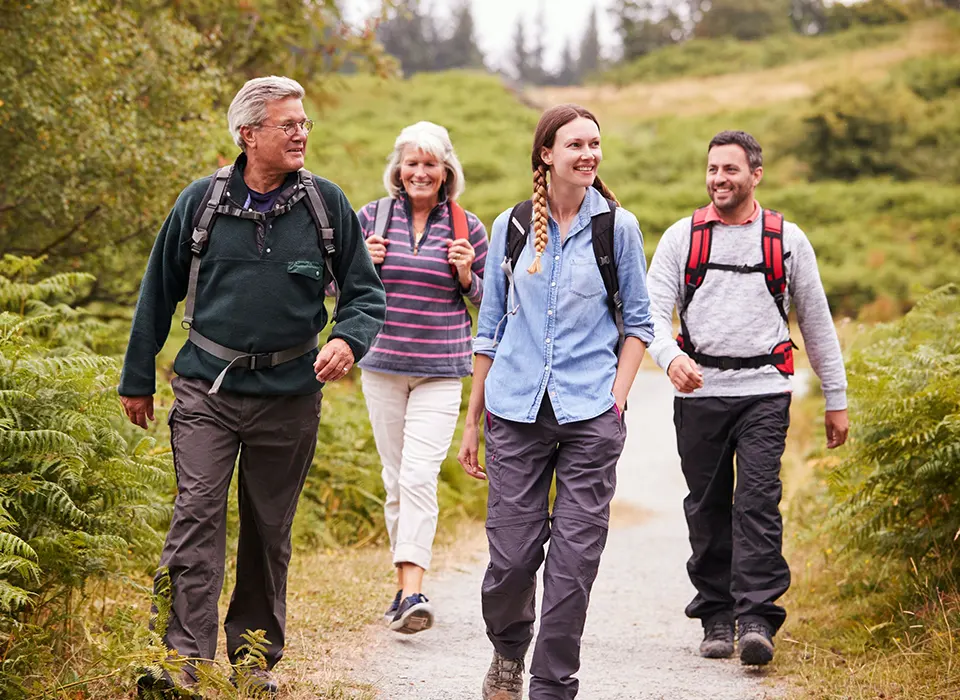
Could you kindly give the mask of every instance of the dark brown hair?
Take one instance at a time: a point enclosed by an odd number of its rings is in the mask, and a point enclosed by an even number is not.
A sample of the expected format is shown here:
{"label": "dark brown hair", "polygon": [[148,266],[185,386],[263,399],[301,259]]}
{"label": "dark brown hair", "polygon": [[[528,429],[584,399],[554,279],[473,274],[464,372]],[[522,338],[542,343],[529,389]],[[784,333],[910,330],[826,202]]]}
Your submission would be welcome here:
{"label": "dark brown hair", "polygon": [[[547,175],[549,168],[541,159],[542,148],[553,148],[557,131],[563,126],[581,117],[593,121],[600,130],[599,123],[594,115],[584,107],[574,104],[564,104],[550,108],[543,113],[539,121],[535,132],[531,157],[533,173],[533,201],[535,242],[536,254],[533,263],[527,271],[531,273],[541,272],[540,259],[546,248],[548,242],[547,207]],[[619,203],[613,192],[604,184],[600,178],[596,177],[592,185],[605,197]]]}
{"label": "dark brown hair", "polygon": [[736,145],[740,147],[744,150],[751,172],[762,166],[762,148],[753,136],[743,131],[727,130],[719,133],[711,139],[708,149],[708,154],[715,146],[732,145]]}

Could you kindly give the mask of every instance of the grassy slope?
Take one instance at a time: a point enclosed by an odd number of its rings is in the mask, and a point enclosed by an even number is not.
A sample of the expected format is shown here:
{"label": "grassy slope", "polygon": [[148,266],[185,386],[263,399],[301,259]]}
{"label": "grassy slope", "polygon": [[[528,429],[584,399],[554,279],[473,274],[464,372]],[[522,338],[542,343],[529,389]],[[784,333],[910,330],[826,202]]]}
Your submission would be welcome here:
{"label": "grassy slope", "polygon": [[836,312],[852,315],[876,299],[884,314],[914,300],[920,288],[932,288],[954,278],[960,251],[960,217],[953,203],[960,198],[958,186],[931,181],[897,182],[867,180],[810,183],[787,147],[799,141],[800,117],[808,107],[809,96],[828,83],[852,75],[881,78],[899,63],[921,54],[950,51],[959,37],[956,26],[935,20],[898,28],[900,40],[874,48],[857,50],[775,68],[706,79],[684,78],[649,86],[543,89],[516,96],[492,76],[458,72],[418,75],[406,81],[384,82],[369,78],[345,79],[334,103],[325,103],[311,144],[309,165],[342,184],[355,207],[383,194],[380,175],[399,129],[422,118],[446,125],[463,164],[468,185],[462,201],[489,226],[498,213],[530,194],[529,149],[540,106],[575,100],[596,111],[604,128],[604,177],[627,208],[638,214],[650,254],[664,229],[705,201],[702,175],[705,145],[714,133],[730,127],[753,132],[765,147],[765,179],[759,192],[763,205],[780,209],[805,229],[820,255],[823,277]]}

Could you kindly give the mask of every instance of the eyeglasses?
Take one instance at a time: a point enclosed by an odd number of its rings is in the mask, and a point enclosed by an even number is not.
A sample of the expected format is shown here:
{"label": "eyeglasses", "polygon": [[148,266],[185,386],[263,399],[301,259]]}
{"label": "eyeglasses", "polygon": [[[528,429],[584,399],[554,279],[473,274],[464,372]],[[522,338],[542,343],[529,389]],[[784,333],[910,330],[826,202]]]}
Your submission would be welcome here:
{"label": "eyeglasses", "polygon": [[309,134],[315,124],[311,119],[306,119],[300,122],[291,122],[281,125],[271,125],[261,124],[260,128],[269,128],[282,129],[287,136],[292,136],[296,133],[298,129],[302,129],[304,133]]}

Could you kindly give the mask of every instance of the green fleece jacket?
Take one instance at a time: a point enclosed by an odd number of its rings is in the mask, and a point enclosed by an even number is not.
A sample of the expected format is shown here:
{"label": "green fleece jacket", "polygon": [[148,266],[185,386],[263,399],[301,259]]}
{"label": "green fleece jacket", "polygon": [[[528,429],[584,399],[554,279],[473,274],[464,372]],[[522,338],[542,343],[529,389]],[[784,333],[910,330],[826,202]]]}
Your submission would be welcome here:
{"label": "green fleece jacket", "polygon": [[[229,348],[252,353],[274,352],[298,345],[319,332],[328,322],[323,285],[324,263],[316,229],[304,198],[286,213],[269,220],[262,251],[257,249],[257,222],[225,215],[216,216],[200,268],[193,328],[206,337]],[[185,298],[192,255],[190,247],[196,210],[202,203],[212,176],[195,181],[183,190],[156,238],[141,285],[119,387],[122,396],[146,396],[156,393],[155,358],[167,339],[176,305]],[[334,273],[341,290],[338,318],[329,336],[346,341],[358,361],[368,350],[384,322],[386,301],[383,287],[365,246],[358,219],[340,187],[317,176],[316,182],[335,231]],[[250,395],[303,395],[321,389],[312,367],[317,350],[267,370],[233,369],[226,375],[221,389]],[[178,353],[173,370],[180,376],[213,381],[227,364],[187,341]],[[242,175],[245,158],[241,154],[228,187],[228,200],[241,208],[249,194]],[[290,173],[283,187],[297,184],[297,173]]]}

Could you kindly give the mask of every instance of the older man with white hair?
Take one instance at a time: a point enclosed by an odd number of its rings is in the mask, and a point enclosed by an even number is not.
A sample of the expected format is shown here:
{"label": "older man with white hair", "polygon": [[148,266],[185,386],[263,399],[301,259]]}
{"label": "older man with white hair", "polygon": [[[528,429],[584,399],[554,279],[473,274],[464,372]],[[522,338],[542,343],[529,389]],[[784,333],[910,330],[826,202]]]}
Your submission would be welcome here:
{"label": "older man with white hair", "polygon": [[[178,490],[173,517],[161,558],[161,572],[169,572],[174,597],[164,642],[182,657],[213,659],[217,648],[217,602],[223,585],[228,489],[239,456],[238,492],[240,520],[235,586],[224,624],[230,661],[241,661],[246,630],[265,630],[267,669],[256,670],[250,680],[260,691],[277,692],[270,670],[280,660],[284,646],[287,572],[291,551],[291,528],[297,502],[315,451],[323,383],[342,378],[370,347],[385,318],[385,292],[365,246],[359,222],[341,188],[303,169],[308,135],[313,125],[303,109],[304,88],[290,78],[268,77],[247,81],[228,109],[229,130],[242,152],[234,163],[186,187],[157,236],[142,283],[118,392],[130,421],[145,428],[154,415],[155,357],[166,341],[177,302],[185,299],[184,326],[190,332],[174,363],[174,402],[168,415]],[[328,285],[338,290],[329,340],[318,351],[318,334],[328,321],[324,290]],[[171,688],[173,680],[144,675],[140,687]],[[197,674],[189,663],[180,682],[190,686]]]}

